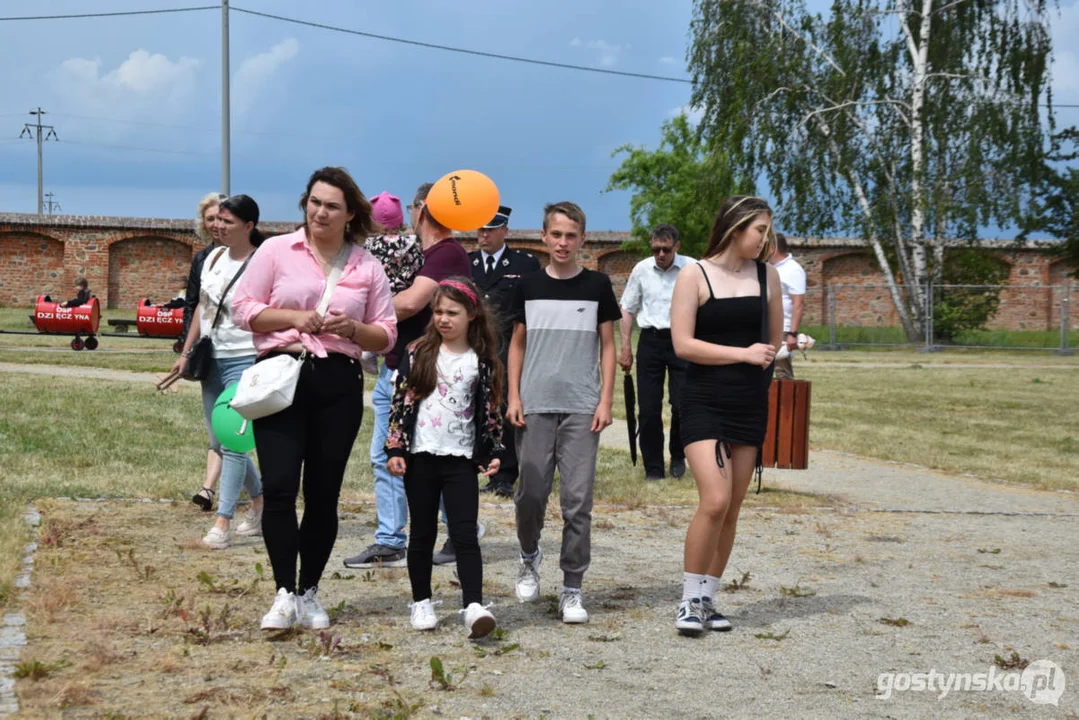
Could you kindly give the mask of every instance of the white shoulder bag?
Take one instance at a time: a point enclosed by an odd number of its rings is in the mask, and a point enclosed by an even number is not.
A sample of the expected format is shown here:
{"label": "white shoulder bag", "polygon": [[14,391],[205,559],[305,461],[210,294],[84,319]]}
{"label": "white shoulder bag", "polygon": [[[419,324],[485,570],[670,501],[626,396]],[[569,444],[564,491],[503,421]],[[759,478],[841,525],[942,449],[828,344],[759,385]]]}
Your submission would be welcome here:
{"label": "white shoulder bag", "polygon": [[[300,373],[307,354],[305,349],[297,359],[289,355],[280,355],[258,362],[243,372],[230,405],[234,409],[247,420],[255,420],[284,410],[292,404]],[[326,313],[330,299],[337,285],[351,251],[351,243],[346,241],[333,262],[317,311],[321,317]]]}

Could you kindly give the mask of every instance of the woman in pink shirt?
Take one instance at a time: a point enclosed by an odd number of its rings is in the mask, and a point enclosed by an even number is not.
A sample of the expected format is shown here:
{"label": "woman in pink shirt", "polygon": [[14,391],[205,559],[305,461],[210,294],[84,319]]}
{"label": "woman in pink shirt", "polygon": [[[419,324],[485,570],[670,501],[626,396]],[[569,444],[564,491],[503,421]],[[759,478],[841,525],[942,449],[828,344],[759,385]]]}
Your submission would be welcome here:
{"label": "woman in pink shirt", "polygon": [[[312,174],[300,203],[306,221],[298,231],[267,240],[253,258],[236,291],[232,307],[237,324],[252,331],[260,360],[283,353],[305,358],[292,405],[280,412],[254,421],[256,448],[263,473],[263,532],[278,592],[271,610],[262,619],[261,628],[280,631],[298,624],[315,629],[328,628],[329,617],[317,598],[317,586],[336,539],[338,498],[348,457],[361,423],[363,408],[363,376],[359,358],[363,351],[383,352],[393,347],[398,332],[389,284],[381,265],[363,247],[364,238],[375,229],[371,206],[344,168],[325,167]],[[316,311],[335,259],[342,253],[348,256],[324,317]],[[296,523],[296,499],[302,482],[305,506],[302,522]],[[300,566],[297,584],[297,556]]]}

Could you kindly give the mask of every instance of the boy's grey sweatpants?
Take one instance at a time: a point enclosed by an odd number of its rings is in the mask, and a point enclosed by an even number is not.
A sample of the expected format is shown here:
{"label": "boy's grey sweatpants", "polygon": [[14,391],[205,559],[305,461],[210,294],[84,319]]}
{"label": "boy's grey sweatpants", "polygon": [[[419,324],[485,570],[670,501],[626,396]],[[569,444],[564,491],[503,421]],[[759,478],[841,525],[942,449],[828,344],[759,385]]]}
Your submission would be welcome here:
{"label": "boy's grey sweatpants", "polygon": [[515,497],[517,533],[523,554],[532,554],[538,550],[548,500],[552,490],[556,464],[560,475],[560,501],[564,521],[560,561],[565,587],[580,588],[583,576],[590,563],[591,516],[599,438],[599,434],[591,432],[592,414],[527,414],[524,428],[517,429],[516,440],[519,468],[519,478]]}

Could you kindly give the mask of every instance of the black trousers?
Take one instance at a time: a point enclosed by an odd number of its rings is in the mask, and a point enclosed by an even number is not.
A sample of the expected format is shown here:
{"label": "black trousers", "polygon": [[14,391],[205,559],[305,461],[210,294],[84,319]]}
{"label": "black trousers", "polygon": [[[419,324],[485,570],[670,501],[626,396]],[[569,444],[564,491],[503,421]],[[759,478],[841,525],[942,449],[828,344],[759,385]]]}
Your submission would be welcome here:
{"label": "black trousers", "polygon": [[645,470],[648,475],[665,475],[663,446],[664,442],[664,429],[662,411],[664,380],[668,380],[672,420],[670,433],[669,452],[672,460],[684,460],[684,452],[681,439],[678,412],[678,402],[684,382],[687,362],[676,356],[671,339],[669,330],[656,330],[645,328],[640,333],[637,348],[637,394],[639,410],[639,444]]}
{"label": "black trousers", "polygon": [[[363,408],[363,375],[359,361],[340,354],[331,354],[323,359],[308,356],[301,371],[293,404],[281,412],[254,421],[254,431],[264,490],[263,533],[277,588],[303,592],[317,586],[335,543],[338,527],[338,500],[345,469],[362,420]],[[304,505],[303,521],[297,524],[296,503],[301,485],[301,474]],[[297,586],[297,557],[300,563],[299,582]]]}
{"label": "black trousers", "polygon": [[426,453],[417,453],[408,458],[404,483],[411,522],[407,558],[407,563],[414,602],[431,598],[432,559],[436,537],[441,498],[445,506],[449,536],[455,549],[458,576],[463,596],[462,608],[473,602],[482,603],[483,568],[477,530],[479,491],[476,468],[471,459],[454,456],[438,456]]}
{"label": "black trousers", "polygon": [[[500,458],[501,463],[498,471],[491,479],[492,483],[512,488],[518,477],[519,471],[515,437],[515,427],[506,419],[503,425],[503,444],[505,449]],[[504,418],[507,408],[508,382],[508,346],[509,342],[507,338],[503,343],[503,352],[500,357],[504,370],[504,380],[503,385],[504,393],[502,408]]]}

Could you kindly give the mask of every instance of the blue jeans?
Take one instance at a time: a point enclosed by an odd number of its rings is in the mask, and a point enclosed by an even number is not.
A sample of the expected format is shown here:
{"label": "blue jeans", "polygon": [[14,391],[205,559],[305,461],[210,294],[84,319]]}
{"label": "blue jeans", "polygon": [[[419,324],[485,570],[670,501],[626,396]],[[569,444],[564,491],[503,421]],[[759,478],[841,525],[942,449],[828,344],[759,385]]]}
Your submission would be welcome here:
{"label": "blue jeans", "polygon": [[407,502],[404,486],[404,479],[390,474],[386,467],[387,457],[385,446],[388,429],[390,408],[394,387],[390,378],[394,371],[383,363],[372,396],[372,404],[374,411],[374,422],[370,450],[370,457],[374,479],[378,526],[375,536],[375,543],[404,550],[407,539],[404,529],[408,519]]}
{"label": "blue jeans", "polygon": [[214,402],[226,388],[237,383],[243,371],[254,364],[256,355],[229,358],[216,358],[211,367],[210,375],[202,382],[202,396],[204,413],[212,448],[222,456],[222,461],[217,516],[233,519],[241,488],[246,489],[252,500],[262,494],[261,478],[248,454],[235,452],[222,448],[212,429],[211,419]]}

